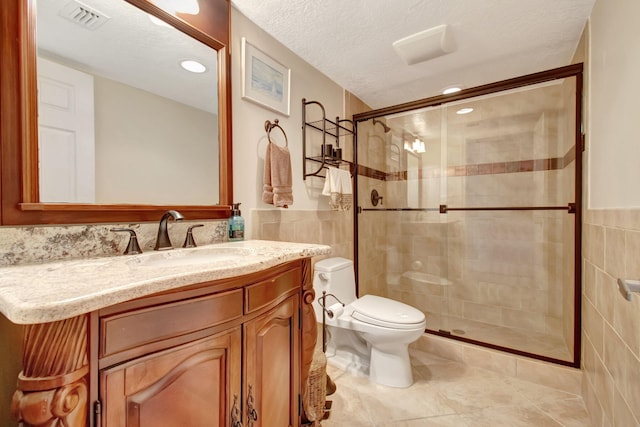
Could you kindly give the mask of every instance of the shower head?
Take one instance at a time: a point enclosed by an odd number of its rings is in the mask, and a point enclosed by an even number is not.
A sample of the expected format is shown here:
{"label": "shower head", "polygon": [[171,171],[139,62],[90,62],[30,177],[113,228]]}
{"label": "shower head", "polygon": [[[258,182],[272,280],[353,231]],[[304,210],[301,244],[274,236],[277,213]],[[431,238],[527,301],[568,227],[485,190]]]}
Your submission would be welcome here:
{"label": "shower head", "polygon": [[384,133],[387,133],[391,131],[391,128],[389,127],[383,122],[374,118],[373,121],[373,125],[378,124],[382,125],[383,129],[384,129]]}

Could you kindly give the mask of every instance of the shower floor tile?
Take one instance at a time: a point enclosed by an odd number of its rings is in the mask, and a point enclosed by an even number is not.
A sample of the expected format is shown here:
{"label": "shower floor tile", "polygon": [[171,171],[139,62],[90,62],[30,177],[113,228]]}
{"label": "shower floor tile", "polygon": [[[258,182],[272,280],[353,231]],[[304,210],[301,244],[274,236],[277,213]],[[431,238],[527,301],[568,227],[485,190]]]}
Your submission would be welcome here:
{"label": "shower floor tile", "polygon": [[366,377],[352,375],[331,366],[327,368],[330,376],[336,382],[337,392],[326,398],[333,403],[329,418],[321,422],[323,427],[349,426],[354,427],[406,427],[429,426],[437,427],[516,426],[547,426],[586,427],[591,426],[583,401],[580,396],[497,373],[441,358],[412,348],[411,354],[415,382],[411,387],[404,389],[391,388],[374,384]]}
{"label": "shower floor tile", "polygon": [[482,342],[501,346],[566,361],[573,361],[570,350],[562,337],[533,331],[504,327],[457,317],[426,313],[428,330],[447,330],[456,335]]}

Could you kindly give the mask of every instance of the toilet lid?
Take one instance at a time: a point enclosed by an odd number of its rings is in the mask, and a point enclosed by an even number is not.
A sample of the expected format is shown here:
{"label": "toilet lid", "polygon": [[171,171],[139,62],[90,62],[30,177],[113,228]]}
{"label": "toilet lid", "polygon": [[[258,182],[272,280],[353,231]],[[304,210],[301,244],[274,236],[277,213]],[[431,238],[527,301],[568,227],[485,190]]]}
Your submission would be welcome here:
{"label": "toilet lid", "polygon": [[379,326],[401,329],[412,329],[417,327],[425,321],[425,317],[423,313],[415,308],[403,303],[382,297],[371,295],[366,295],[351,303],[353,310],[352,317],[363,322]]}

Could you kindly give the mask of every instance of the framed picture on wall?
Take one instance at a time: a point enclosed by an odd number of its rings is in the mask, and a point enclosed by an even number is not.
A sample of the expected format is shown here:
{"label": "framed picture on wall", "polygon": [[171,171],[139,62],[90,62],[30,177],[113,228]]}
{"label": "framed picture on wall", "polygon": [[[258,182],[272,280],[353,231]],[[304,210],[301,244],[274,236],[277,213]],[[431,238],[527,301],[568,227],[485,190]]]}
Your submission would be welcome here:
{"label": "framed picture on wall", "polygon": [[291,70],[275,60],[251,44],[243,36],[242,41],[242,98],[253,102],[287,116],[290,116],[290,78]]}

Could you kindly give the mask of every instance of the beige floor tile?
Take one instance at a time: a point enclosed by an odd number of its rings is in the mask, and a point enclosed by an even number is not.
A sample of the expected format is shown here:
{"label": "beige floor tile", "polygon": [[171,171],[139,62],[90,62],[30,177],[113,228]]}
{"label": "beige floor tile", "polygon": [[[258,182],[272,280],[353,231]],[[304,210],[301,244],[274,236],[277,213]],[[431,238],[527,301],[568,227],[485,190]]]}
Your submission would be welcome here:
{"label": "beige floor tile", "polygon": [[469,319],[430,313],[426,313],[428,328],[434,330],[442,329],[451,331],[453,335],[463,336],[467,338],[541,355],[568,361],[572,360],[571,354],[568,344],[559,336],[540,332],[536,332],[529,329],[518,329],[495,325]]}
{"label": "beige floor tile", "polygon": [[[323,427],[337,427],[349,425],[355,427],[365,427],[374,426],[366,408],[362,401],[358,388],[348,375],[336,378],[332,377],[337,386],[337,392],[327,397],[332,403],[329,418],[321,423]],[[348,424],[344,423],[348,420]]]}
{"label": "beige floor tile", "polygon": [[461,415],[449,415],[445,416],[441,416],[409,420],[375,423],[375,427],[472,427],[472,424],[468,424],[466,420]]}
{"label": "beige floor tile", "polygon": [[540,426],[589,427],[590,423],[582,397],[509,376],[447,360],[416,349],[410,349],[415,382],[411,387],[404,389],[391,388],[371,383],[368,377],[351,375],[329,365],[328,372],[337,385],[337,392],[327,398],[333,402],[330,418],[322,422],[322,427],[417,427],[421,426],[436,427],[517,427]]}
{"label": "beige floor tile", "polygon": [[472,413],[466,414],[462,417],[468,425],[476,427],[495,427],[499,426],[510,427],[562,427],[563,425],[555,420],[533,405],[527,406],[515,406],[488,408]]}
{"label": "beige floor tile", "polygon": [[441,415],[450,415],[456,413],[454,407],[448,404],[447,400],[438,391],[434,390],[424,381],[418,381],[408,388],[404,389],[396,389],[392,391],[386,390],[386,387],[376,385],[371,387],[372,392],[361,396],[364,404],[369,412],[371,419],[377,422],[408,420],[419,418],[423,418]]}
{"label": "beige floor tile", "polygon": [[583,402],[582,398],[577,398],[573,399],[569,399],[556,401],[550,401],[538,404],[536,406],[566,427],[581,427],[590,425],[590,419]]}

